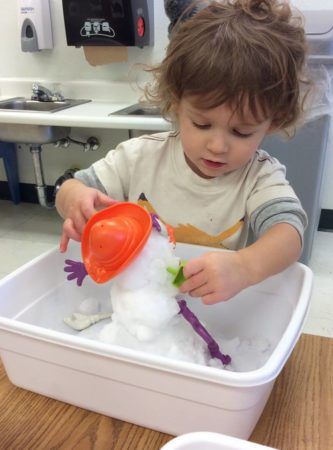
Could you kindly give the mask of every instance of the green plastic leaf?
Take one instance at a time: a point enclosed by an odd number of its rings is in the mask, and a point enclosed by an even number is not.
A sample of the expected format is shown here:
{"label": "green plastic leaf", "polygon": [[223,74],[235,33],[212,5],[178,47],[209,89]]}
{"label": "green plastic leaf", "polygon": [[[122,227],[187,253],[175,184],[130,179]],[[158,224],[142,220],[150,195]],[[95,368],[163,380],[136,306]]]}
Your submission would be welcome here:
{"label": "green plastic leaf", "polygon": [[174,276],[172,283],[174,285],[179,288],[183,283],[186,279],[186,278],[183,273],[183,269],[187,261],[186,260],[182,260],[180,266],[176,268],[170,267],[166,268],[168,269],[166,270]]}

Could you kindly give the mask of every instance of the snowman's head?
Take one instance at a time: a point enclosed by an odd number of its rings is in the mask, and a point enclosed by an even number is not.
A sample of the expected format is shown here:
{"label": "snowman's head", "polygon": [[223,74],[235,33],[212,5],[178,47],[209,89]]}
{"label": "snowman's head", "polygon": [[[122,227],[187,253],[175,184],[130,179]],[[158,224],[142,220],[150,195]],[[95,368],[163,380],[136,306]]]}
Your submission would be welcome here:
{"label": "snowman's head", "polygon": [[134,260],[144,247],[150,235],[152,228],[152,219],[150,214],[142,207],[133,203],[118,203],[96,213],[86,224],[82,237],[81,247],[83,262],[88,273],[93,280],[98,283],[103,283],[109,280],[122,271]]}

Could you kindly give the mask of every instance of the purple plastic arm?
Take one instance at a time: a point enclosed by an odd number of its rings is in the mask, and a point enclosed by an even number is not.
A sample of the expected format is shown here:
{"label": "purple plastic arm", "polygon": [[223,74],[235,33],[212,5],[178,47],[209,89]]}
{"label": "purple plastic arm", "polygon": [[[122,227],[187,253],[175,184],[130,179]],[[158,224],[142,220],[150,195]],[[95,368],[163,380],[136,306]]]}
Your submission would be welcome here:
{"label": "purple plastic arm", "polygon": [[83,281],[86,275],[88,274],[84,265],[83,262],[66,259],[65,261],[66,267],[65,265],[64,271],[69,273],[68,277],[67,275],[67,280],[72,281],[70,280],[77,279],[77,284],[78,286],[82,286]]}
{"label": "purple plastic arm", "polygon": [[152,219],[152,227],[154,228],[159,232],[161,232],[161,227],[159,222],[158,221],[158,216],[155,214],[150,214]]}
{"label": "purple plastic arm", "polygon": [[231,361],[231,356],[222,354],[219,348],[218,344],[208,332],[205,327],[204,327],[196,316],[188,307],[184,299],[178,298],[177,300],[180,308],[180,312],[186,320],[190,323],[192,327],[202,338],[206,342],[208,346],[209,351],[212,357],[220,360],[224,365],[228,365]]}

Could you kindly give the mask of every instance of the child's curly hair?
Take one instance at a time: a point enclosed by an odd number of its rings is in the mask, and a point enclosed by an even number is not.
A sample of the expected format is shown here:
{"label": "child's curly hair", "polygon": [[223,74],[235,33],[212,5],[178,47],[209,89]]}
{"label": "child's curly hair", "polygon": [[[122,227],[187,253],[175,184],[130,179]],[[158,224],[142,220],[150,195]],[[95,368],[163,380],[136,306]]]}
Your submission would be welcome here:
{"label": "child's curly hair", "polygon": [[147,86],[145,93],[148,100],[154,104],[159,104],[165,117],[173,116],[175,108],[183,96],[194,96],[197,100],[199,108],[210,109],[225,103],[241,113],[245,103],[249,106],[251,114],[260,121],[270,117],[274,128],[285,129],[295,123],[299,116],[302,108],[301,85],[309,83],[304,78],[304,72],[307,49],[304,30],[300,18],[292,15],[289,4],[283,1],[273,0],[227,0],[206,2],[198,1],[193,2],[192,9],[197,7],[198,11],[193,16],[186,11],[186,20],[182,22],[182,16],[172,30],[166,56],[160,65],[149,70],[154,74],[154,83]]}

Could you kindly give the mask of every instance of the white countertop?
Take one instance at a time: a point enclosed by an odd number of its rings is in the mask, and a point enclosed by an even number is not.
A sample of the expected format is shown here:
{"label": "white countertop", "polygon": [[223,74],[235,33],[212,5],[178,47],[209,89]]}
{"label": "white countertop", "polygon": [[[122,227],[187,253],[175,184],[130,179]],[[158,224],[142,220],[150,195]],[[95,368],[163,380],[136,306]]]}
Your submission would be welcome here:
{"label": "white countertop", "polygon": [[[162,131],[171,129],[171,124],[160,117],[149,117],[125,115],[108,115],[111,113],[129,106],[137,101],[125,103],[114,103],[106,101],[92,101],[56,112],[33,112],[13,110],[7,111],[0,111],[0,126],[2,122],[8,124],[14,123],[40,125],[48,125],[78,127],[126,129],[147,130],[151,130]],[[2,100],[10,97],[2,96]]]}
{"label": "white countertop", "polygon": [[[74,99],[91,99],[86,103],[55,112],[45,112],[10,110],[0,110],[0,125],[13,123],[20,124],[65,126],[73,127],[127,129],[159,131],[170,130],[173,126],[161,117],[151,117],[124,115],[114,116],[109,114],[137,103],[142,96],[142,92],[133,83],[123,82],[112,82],[88,80],[83,81],[69,81],[60,83],[52,89],[52,82],[45,80],[40,80],[41,84],[53,90],[59,90],[65,98]],[[33,80],[24,79],[0,78],[0,100],[18,97],[30,98],[32,93],[31,88]]]}

